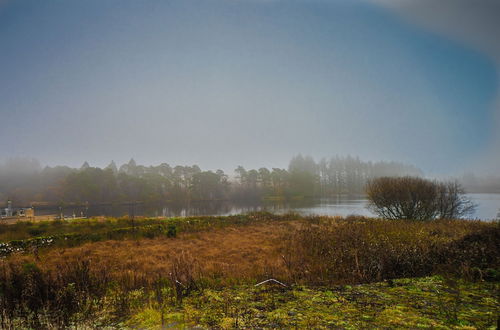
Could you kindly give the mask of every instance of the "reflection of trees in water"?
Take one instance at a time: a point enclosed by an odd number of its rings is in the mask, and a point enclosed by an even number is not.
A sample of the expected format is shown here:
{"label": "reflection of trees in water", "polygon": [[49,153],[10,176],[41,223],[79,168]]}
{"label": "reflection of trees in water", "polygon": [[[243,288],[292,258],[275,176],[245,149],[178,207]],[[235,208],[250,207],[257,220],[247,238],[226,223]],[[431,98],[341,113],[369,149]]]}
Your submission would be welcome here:
{"label": "reflection of trees in water", "polygon": [[[324,205],[339,205],[353,203],[355,205],[360,204],[360,200],[343,197],[335,199],[304,199],[286,202],[280,201],[268,201],[264,202],[254,201],[214,201],[192,202],[181,202],[161,204],[137,204],[134,208],[134,214],[137,216],[160,217],[180,217],[210,215],[227,215],[254,212],[257,211],[266,211],[274,213],[282,213],[295,210],[305,210],[309,209],[313,210]],[[71,217],[74,213],[76,217],[87,216],[106,216],[119,217],[128,216],[130,212],[130,205],[120,204],[108,204],[104,205],[90,205],[87,210],[85,206],[77,207],[66,207],[62,210],[65,216]],[[58,213],[59,209],[45,209],[40,212],[37,211],[37,215],[45,215]]]}
{"label": "reflection of trees in water", "polygon": [[231,214],[244,213],[262,210],[261,205],[255,204],[247,204],[235,203],[224,201],[218,201],[216,202],[202,202],[180,203],[167,204],[162,207],[161,216],[189,216],[212,215],[227,215]]}
{"label": "reflection of trees in water", "polygon": [[[278,201],[268,201],[264,202],[254,201],[243,201],[233,202],[227,201],[155,204],[144,205],[140,204],[136,205],[135,216],[161,217],[215,215],[224,215],[262,211],[266,211],[274,213],[284,213],[290,211],[296,211],[304,214],[343,215],[355,214],[364,215],[373,215],[366,208],[366,200],[364,196],[340,195],[332,198],[310,199],[302,199],[288,202]],[[119,204],[109,205],[89,205],[87,213],[85,206],[75,207],[63,207],[63,212],[66,217],[72,217],[74,213],[76,217],[87,216],[106,216],[121,217],[129,215],[129,206]],[[482,219],[494,219],[499,211],[500,201],[500,194],[474,194],[470,196],[479,206],[473,216]],[[55,214],[59,214],[59,210],[56,206],[52,208],[35,208],[35,214],[39,216]]]}
{"label": "reflection of trees in water", "polygon": [[[209,215],[226,215],[259,211],[265,209],[261,203],[251,203],[239,202],[237,203],[225,201],[208,201],[206,202],[194,202],[158,204],[145,205],[141,204],[135,205],[134,212],[135,216],[162,217],[179,217]],[[65,207],[62,211],[64,215],[71,217],[74,213],[76,217],[84,216],[106,216],[119,217],[128,216],[131,208],[127,205],[110,205],[90,205],[87,210],[83,207]],[[45,209],[41,212],[37,212],[38,215],[44,215],[58,213],[59,209]],[[271,211],[279,209],[279,207],[274,207]]]}

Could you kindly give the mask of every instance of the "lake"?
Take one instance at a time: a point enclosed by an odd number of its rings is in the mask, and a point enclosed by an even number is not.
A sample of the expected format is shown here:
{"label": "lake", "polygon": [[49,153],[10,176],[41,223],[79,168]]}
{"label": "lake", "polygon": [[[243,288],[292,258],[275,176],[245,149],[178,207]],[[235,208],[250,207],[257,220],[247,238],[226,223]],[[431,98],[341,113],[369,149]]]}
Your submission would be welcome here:
{"label": "lake", "polygon": [[[353,215],[375,216],[367,207],[367,200],[362,196],[357,197],[347,196],[339,196],[335,198],[305,200],[281,203],[275,202],[256,202],[258,203],[221,201],[213,202],[197,202],[177,204],[168,204],[161,206],[136,206],[134,210],[127,206],[120,205],[110,206],[90,206],[87,211],[83,208],[67,208],[63,209],[64,216],[81,215],[97,216],[101,215],[117,217],[127,215],[133,211],[136,216],[163,216],[167,217],[178,216],[227,215],[259,211],[267,211],[275,213],[297,212],[303,215],[313,215],[311,214],[334,216],[338,215],[342,216]],[[500,194],[468,194],[467,196],[478,206],[471,218],[476,219],[489,220],[497,218],[500,207]],[[38,210],[37,215],[59,212],[56,210]]]}

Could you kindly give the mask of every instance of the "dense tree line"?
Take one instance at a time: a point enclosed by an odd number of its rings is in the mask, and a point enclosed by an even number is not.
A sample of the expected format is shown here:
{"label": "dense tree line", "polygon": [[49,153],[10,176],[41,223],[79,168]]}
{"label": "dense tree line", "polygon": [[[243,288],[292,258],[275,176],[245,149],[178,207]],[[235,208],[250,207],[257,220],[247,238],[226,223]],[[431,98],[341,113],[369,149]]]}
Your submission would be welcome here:
{"label": "dense tree line", "polygon": [[368,179],[383,176],[421,175],[421,171],[412,166],[393,162],[365,162],[353,157],[336,157],[315,162],[311,157],[298,155],[291,160],[288,169],[272,168],[246,169],[240,165],[231,176],[221,170],[213,171],[204,171],[198,166],[171,166],[165,163],[155,166],[138,165],[133,159],[119,167],[113,161],[105,168],[91,167],[86,161],[79,169],[62,166],[42,168],[37,160],[12,159],[0,165],[0,201],[11,199],[18,205],[27,205],[32,202],[65,203],[108,203],[133,201],[156,202],[198,200],[253,199],[285,199],[309,197],[323,197],[339,194],[361,194]]}
{"label": "dense tree line", "polygon": [[246,197],[253,196],[272,198],[323,197],[339,194],[363,194],[367,180],[382,176],[404,176],[409,175],[418,176],[423,174],[417,167],[394,162],[365,162],[356,157],[336,157],[315,162],[312,157],[299,155],[291,159],[288,170],[275,168],[271,171],[263,167],[257,170],[246,170],[241,166],[236,169],[236,196]]}

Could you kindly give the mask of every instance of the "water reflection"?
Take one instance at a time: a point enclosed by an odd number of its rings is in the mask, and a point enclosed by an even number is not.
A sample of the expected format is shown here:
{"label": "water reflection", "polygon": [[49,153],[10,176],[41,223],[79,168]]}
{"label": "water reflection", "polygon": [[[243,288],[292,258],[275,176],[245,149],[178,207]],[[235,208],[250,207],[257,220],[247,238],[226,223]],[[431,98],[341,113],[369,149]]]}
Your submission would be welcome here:
{"label": "water reflection", "polygon": [[[361,196],[339,196],[335,198],[321,199],[311,199],[288,202],[235,202],[225,201],[178,203],[170,203],[162,205],[145,205],[139,204],[134,206],[126,205],[101,205],[85,207],[69,207],[63,208],[62,212],[66,217],[95,216],[107,216],[120,217],[132,214],[139,216],[185,217],[190,216],[213,215],[227,215],[245,213],[257,211],[267,211],[275,213],[297,212],[304,215],[309,215],[313,214],[335,216],[359,215],[370,216],[375,216],[367,207],[367,200]],[[472,217],[486,220],[495,219],[500,207],[500,194],[469,194],[469,198],[479,205]],[[59,214],[59,209],[38,209],[36,215]]]}

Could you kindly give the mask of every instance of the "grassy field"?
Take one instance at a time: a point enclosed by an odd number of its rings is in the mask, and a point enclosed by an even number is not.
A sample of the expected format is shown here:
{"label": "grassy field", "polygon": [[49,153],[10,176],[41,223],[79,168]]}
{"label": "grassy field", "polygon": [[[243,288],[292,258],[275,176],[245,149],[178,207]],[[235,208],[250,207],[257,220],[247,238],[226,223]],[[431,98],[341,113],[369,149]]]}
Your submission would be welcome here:
{"label": "grassy field", "polygon": [[[38,237],[68,234],[75,233],[83,234],[109,231],[115,229],[130,227],[134,224],[130,219],[124,218],[108,218],[102,219],[92,218],[90,219],[43,221],[32,222],[28,221],[19,221],[13,224],[0,223],[0,242],[6,242],[14,240],[21,240]],[[140,219],[134,222],[139,226],[157,224],[163,222],[159,219]]]}
{"label": "grassy field", "polygon": [[[380,220],[360,217],[337,218],[257,213],[237,216],[158,219],[118,219],[66,221],[1,227],[2,244],[9,247],[0,261],[0,327],[4,328],[127,327],[151,328],[174,327],[240,328],[339,327],[348,328],[381,327],[496,328],[499,313],[500,223],[454,220],[425,222]],[[280,281],[287,287],[270,284],[254,285],[271,277]],[[32,235],[42,225],[44,237]]]}

